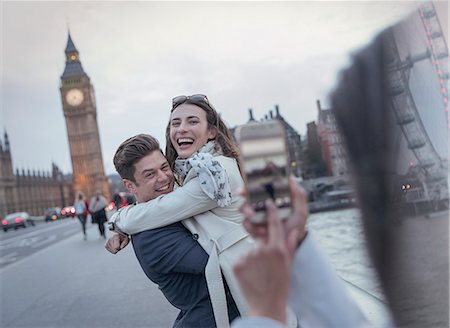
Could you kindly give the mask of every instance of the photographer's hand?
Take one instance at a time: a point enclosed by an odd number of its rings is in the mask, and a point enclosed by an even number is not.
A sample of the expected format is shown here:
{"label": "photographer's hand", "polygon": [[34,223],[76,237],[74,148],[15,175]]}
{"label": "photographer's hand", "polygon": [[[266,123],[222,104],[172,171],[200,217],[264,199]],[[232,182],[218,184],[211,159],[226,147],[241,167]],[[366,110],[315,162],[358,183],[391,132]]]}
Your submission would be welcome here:
{"label": "photographer's hand", "polygon": [[[297,230],[298,234],[298,239],[295,241],[290,241],[289,248],[291,252],[295,252],[296,248],[306,236],[306,224],[309,213],[306,194],[303,188],[298,184],[293,176],[290,176],[289,181],[289,185],[291,196],[291,213],[289,217],[283,221],[285,239],[292,231]],[[246,229],[254,239],[265,240],[267,237],[268,233],[267,224],[258,224],[252,223],[251,219],[254,214],[254,212],[250,204],[246,203],[240,209],[244,215],[245,219],[243,224]]]}
{"label": "photographer's hand", "polygon": [[[244,294],[249,304],[251,316],[257,316],[268,317],[286,324],[286,309],[289,289],[292,260],[291,253],[288,248],[288,244],[285,239],[285,232],[281,221],[278,215],[277,208],[271,200],[266,200],[267,234],[264,238],[260,239],[257,248],[241,258],[234,266],[234,271]],[[293,230],[292,234],[287,238],[295,241],[298,237],[297,230]]]}

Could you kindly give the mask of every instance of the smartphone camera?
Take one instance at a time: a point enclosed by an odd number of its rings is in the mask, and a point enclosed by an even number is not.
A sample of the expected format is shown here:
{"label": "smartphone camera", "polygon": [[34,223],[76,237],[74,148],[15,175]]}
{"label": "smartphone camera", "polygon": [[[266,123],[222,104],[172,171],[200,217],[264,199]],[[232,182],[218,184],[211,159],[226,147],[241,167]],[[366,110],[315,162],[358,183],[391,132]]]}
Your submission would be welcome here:
{"label": "smartphone camera", "polygon": [[285,128],[281,122],[277,120],[271,120],[263,122],[251,122],[237,128],[236,134],[240,152],[245,180],[247,188],[247,199],[255,211],[255,216],[251,219],[255,223],[263,223],[265,219],[265,200],[269,198],[272,199],[278,208],[282,217],[287,217],[291,205],[289,188],[288,183],[288,177],[290,173],[290,162],[287,147],[287,137]]}

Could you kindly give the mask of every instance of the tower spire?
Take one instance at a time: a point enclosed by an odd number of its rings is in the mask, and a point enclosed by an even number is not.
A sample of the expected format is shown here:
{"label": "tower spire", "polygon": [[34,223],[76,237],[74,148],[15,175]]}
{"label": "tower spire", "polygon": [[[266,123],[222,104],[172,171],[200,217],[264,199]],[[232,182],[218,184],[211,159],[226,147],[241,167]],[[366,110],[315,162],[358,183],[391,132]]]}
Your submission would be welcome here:
{"label": "tower spire", "polygon": [[[74,44],[71,31],[68,30],[67,44],[65,50],[66,59],[65,68],[61,78],[60,90],[62,105],[68,133],[73,173],[73,192],[84,191],[82,192],[90,198],[100,188],[103,194],[109,198],[109,192],[108,182],[104,173],[102,154],[96,113],[97,111],[94,95],[94,89],[89,77],[84,71],[78,56],[78,51]],[[57,174],[57,177],[62,177],[62,173],[55,165],[52,165],[53,174]],[[88,160],[97,163],[94,165],[84,165]],[[78,128],[83,125],[83,129]]]}
{"label": "tower spire", "polygon": [[65,69],[63,73],[62,78],[86,75],[81,64],[79,57],[79,53],[75,46],[73,41],[71,37],[70,30],[68,30],[68,37],[67,44],[65,49],[66,59],[66,64]]}
{"label": "tower spire", "polygon": [[6,131],[5,129],[4,136],[4,147],[5,145],[4,150],[5,152],[9,152],[10,150],[10,145],[7,132]]}
{"label": "tower spire", "polygon": [[75,52],[78,53],[78,51],[75,46],[73,42],[70,34],[70,30],[68,30],[68,38],[66,47],[65,52],[66,54],[71,52]]}
{"label": "tower spire", "polygon": [[249,122],[251,121],[255,121],[253,114],[253,109],[249,108],[251,109],[248,109],[249,115]]}

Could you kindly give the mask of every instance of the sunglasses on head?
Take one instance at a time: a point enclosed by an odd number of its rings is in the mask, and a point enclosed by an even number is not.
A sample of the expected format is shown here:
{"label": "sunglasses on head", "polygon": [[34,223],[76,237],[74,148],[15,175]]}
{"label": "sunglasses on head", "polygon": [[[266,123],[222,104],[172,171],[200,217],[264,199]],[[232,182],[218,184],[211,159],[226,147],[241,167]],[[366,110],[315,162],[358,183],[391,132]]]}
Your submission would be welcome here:
{"label": "sunglasses on head", "polygon": [[175,97],[172,100],[172,110],[174,109],[178,106],[182,104],[188,100],[200,101],[210,105],[208,99],[206,95],[199,94],[195,94],[195,95],[188,96],[182,95]]}

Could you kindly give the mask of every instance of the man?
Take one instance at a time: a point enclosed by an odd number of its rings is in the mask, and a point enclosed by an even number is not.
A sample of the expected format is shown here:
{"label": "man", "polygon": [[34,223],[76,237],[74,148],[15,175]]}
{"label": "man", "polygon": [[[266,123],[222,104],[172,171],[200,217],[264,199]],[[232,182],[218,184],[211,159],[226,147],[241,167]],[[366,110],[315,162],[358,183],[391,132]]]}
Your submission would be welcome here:
{"label": "man", "polygon": [[[149,230],[133,235],[131,239],[136,256],[143,270],[149,279],[157,284],[169,302],[180,310],[173,327],[215,327],[215,320],[205,277],[205,267],[208,260],[208,255],[196,240],[196,236],[191,234],[181,223],[179,222],[160,228]],[[145,202],[172,191],[174,186],[174,177],[170,167],[160,148],[157,140],[149,135],[140,134],[124,141],[119,147],[114,157],[114,165],[128,191],[134,194],[138,202]],[[113,253],[126,246],[129,238],[116,236],[107,242],[105,247]],[[227,286],[225,286],[228,309],[228,315],[231,321],[239,316],[239,312]]]}

